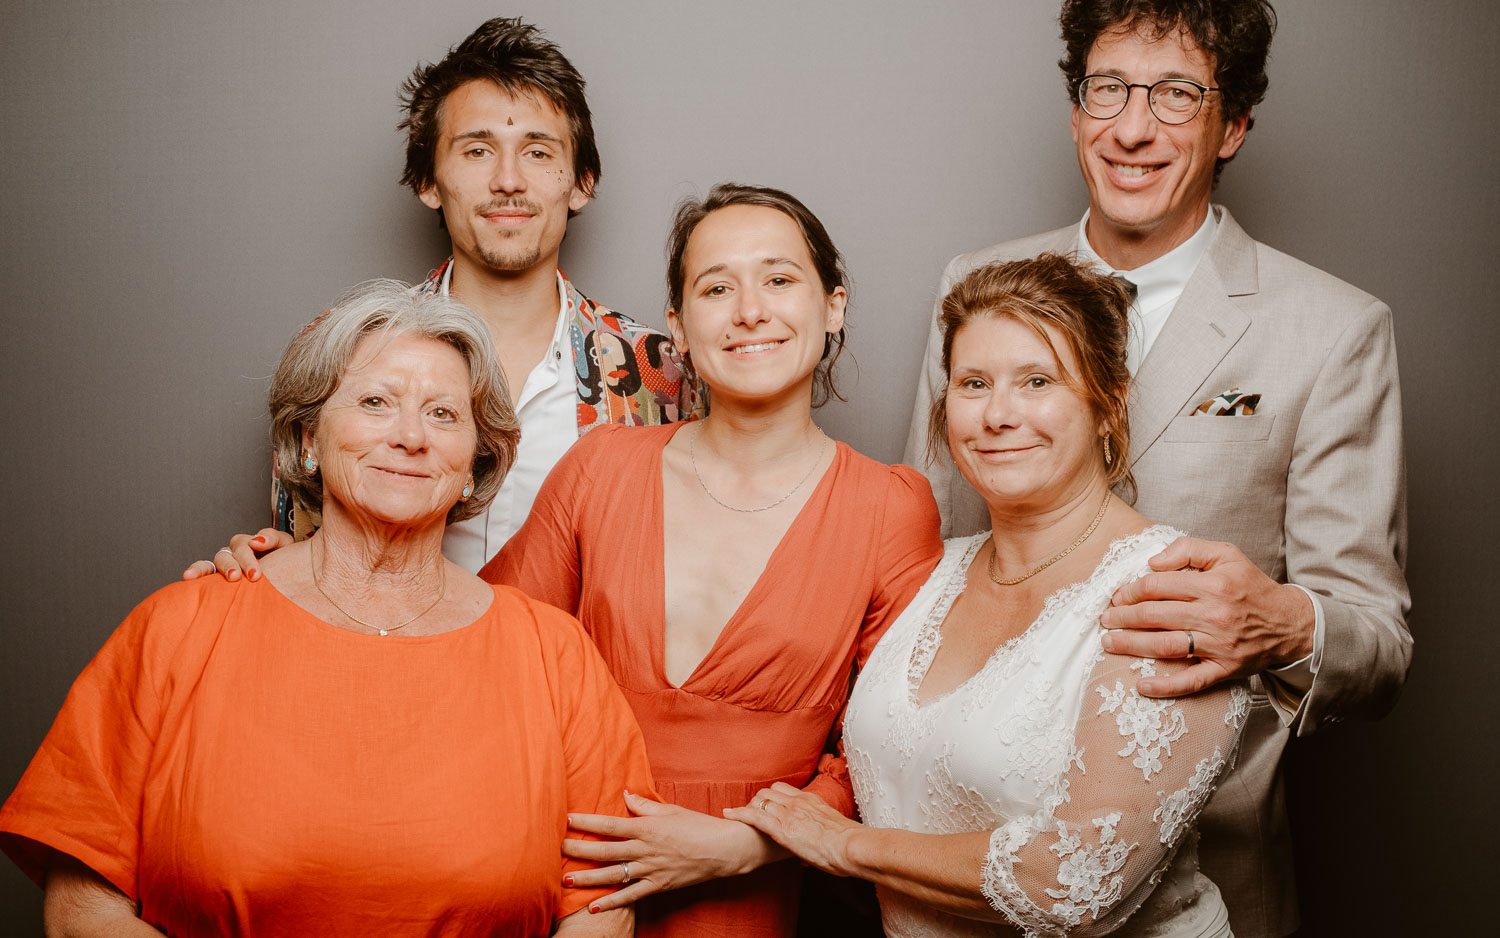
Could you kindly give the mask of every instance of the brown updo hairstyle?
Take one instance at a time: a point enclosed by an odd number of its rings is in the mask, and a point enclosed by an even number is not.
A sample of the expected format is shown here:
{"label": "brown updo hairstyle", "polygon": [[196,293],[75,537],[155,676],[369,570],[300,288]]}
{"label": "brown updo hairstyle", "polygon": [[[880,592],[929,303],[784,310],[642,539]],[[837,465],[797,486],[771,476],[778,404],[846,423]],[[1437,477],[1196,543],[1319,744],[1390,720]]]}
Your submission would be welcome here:
{"label": "brown updo hairstyle", "polygon": [[[1058,360],[1063,382],[1081,396],[1106,424],[1113,461],[1106,467],[1106,481],[1112,488],[1124,480],[1129,493],[1135,490],[1129,467],[1128,397],[1130,377],[1126,365],[1129,295],[1127,288],[1118,280],[1055,253],[1044,253],[1034,258],[987,265],[975,269],[956,284],[942,300],[939,323],[942,339],[942,365],[945,378],[950,378],[953,339],[962,327],[980,318],[1008,317],[1028,326],[1047,343]],[[928,440],[929,460],[948,445],[946,387],[933,401]],[[1050,326],[1063,336],[1078,363],[1078,374],[1069,373],[1045,328]]]}
{"label": "brown updo hairstyle", "polygon": [[[714,185],[705,199],[687,199],[679,204],[668,240],[667,284],[669,308],[681,314],[686,273],[683,267],[687,245],[694,230],[712,212],[734,205],[752,205],[770,208],[785,214],[795,222],[806,243],[824,294],[831,295],[837,287],[843,287],[846,293],[845,320],[852,291],[843,258],[820,220],[797,198],[779,189],[725,182]],[[847,326],[826,336],[823,353],[814,375],[812,395],[813,407],[822,406],[831,396],[845,402],[834,382],[833,369],[844,351]],[[696,384],[698,379],[685,355],[685,365]]]}

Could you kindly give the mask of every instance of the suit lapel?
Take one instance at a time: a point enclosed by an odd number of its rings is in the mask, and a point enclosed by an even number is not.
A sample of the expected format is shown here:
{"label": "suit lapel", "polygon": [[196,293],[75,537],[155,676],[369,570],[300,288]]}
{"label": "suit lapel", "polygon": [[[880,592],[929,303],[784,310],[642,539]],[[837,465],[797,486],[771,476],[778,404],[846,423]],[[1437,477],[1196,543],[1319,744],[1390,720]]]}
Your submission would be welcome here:
{"label": "suit lapel", "polygon": [[1225,388],[1202,389],[1204,382],[1248,328],[1252,319],[1228,297],[1257,293],[1254,243],[1222,208],[1216,207],[1220,214],[1218,231],[1138,371],[1132,386],[1130,406],[1132,465],[1152,446],[1175,416],[1196,402],[1195,396],[1212,396]]}

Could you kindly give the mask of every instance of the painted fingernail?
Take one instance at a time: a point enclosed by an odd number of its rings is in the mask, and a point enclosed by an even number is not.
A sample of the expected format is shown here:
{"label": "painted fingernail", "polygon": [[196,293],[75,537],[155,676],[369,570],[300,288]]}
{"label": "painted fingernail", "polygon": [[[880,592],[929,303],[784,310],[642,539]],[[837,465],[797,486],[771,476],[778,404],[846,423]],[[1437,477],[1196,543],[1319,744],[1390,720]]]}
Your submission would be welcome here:
{"label": "painted fingernail", "polygon": [[600,911],[600,907],[597,904],[589,906],[589,910],[591,914],[596,914]]}
{"label": "painted fingernail", "polygon": [[572,875],[565,875],[563,879],[564,885],[569,886],[574,886],[574,880]]}

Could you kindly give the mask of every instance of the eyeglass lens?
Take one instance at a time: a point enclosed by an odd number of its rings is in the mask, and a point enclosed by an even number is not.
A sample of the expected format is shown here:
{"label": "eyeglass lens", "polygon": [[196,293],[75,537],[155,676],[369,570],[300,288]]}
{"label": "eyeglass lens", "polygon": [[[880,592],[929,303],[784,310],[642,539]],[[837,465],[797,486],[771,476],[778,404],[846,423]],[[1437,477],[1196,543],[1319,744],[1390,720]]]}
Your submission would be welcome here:
{"label": "eyeglass lens", "polygon": [[[1148,100],[1150,108],[1157,118],[1166,123],[1184,123],[1192,119],[1201,107],[1204,94],[1200,87],[1190,82],[1175,80],[1162,80],[1148,87]],[[1080,99],[1086,112],[1097,119],[1107,119],[1116,116],[1125,109],[1130,91],[1139,85],[1131,85],[1118,78],[1110,76],[1091,76],[1080,84]]]}

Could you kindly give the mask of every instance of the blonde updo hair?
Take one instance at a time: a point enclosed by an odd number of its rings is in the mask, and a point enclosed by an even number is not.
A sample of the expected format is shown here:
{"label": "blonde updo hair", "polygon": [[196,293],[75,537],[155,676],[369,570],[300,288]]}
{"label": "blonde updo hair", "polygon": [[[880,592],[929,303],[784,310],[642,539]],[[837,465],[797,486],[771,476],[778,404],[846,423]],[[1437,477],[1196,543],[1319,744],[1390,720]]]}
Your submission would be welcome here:
{"label": "blonde updo hair", "polygon": [[[1059,362],[1064,383],[1081,396],[1105,425],[1112,458],[1104,473],[1111,488],[1124,481],[1128,492],[1135,491],[1131,474],[1128,405],[1130,378],[1126,363],[1130,294],[1122,282],[1055,253],[1044,253],[1034,258],[987,265],[975,269],[956,284],[942,300],[939,323],[942,339],[942,364],[945,380],[951,376],[951,356],[955,334],[968,323],[986,317],[1007,317],[1027,325],[1045,341]],[[948,445],[946,393],[940,393],[933,402],[928,439],[929,460]],[[1045,328],[1049,326],[1062,335],[1078,364],[1078,374],[1069,373]]]}

